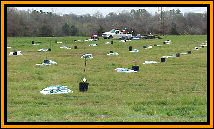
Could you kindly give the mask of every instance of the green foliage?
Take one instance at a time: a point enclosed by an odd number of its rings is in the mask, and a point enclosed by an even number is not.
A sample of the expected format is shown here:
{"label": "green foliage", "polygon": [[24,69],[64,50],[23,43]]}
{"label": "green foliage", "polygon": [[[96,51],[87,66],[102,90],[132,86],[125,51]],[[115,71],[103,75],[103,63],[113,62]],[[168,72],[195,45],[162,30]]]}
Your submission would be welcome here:
{"label": "green foliage", "polygon": [[78,32],[78,29],[73,25],[71,25],[70,30],[71,37],[72,36],[76,36]]}
{"label": "green foliage", "polygon": [[[198,51],[192,51],[192,54],[186,55],[182,55],[178,58],[168,58],[166,63],[143,65],[144,61],[148,60],[152,60],[160,62],[160,57],[181,52],[185,52],[199,45],[207,39],[206,35],[181,35],[177,36],[164,36],[163,39],[133,40],[130,42],[122,43],[118,40],[114,40],[114,45],[108,45],[104,43],[110,40],[100,38],[100,40],[92,43],[97,43],[98,47],[89,47],[90,42],[73,42],[78,39],[83,40],[90,37],[9,37],[8,42],[12,49],[8,49],[7,54],[14,49],[22,51],[23,56],[7,56],[8,78],[8,122],[85,122],[83,121],[91,122],[93,121],[98,122],[203,122],[207,121],[207,86],[207,48],[203,48]],[[69,94],[47,95],[42,95],[39,91],[51,85],[66,85],[75,92]],[[134,64],[139,65],[141,70],[137,73],[117,73],[114,69],[118,67],[124,67],[129,68]],[[79,92],[79,83],[83,77],[86,77],[89,83],[89,91],[84,93]],[[46,57],[55,61],[59,64],[54,66],[42,67],[36,67],[35,64],[41,63]],[[92,53],[94,58],[87,61],[86,73],[83,72],[84,66],[84,60],[80,58],[83,53]],[[41,48],[48,48],[50,43],[52,43],[52,51],[44,53],[36,51]],[[55,40],[63,42],[67,46],[71,46],[71,50],[60,49],[61,44],[55,43]],[[128,53],[128,46],[139,49],[140,53]],[[164,46],[160,47],[153,46],[153,49],[144,49],[143,45],[153,45],[160,44]],[[110,50],[118,52],[120,56],[108,56],[106,55]],[[43,42],[39,45],[34,47],[31,43],[31,40]],[[173,40],[171,45],[163,45],[163,40]],[[78,49],[73,49],[74,46],[78,46]]]}
{"label": "green foliage", "polygon": [[73,25],[69,26],[68,23],[65,23],[62,27],[62,31],[65,36],[73,36],[77,35],[78,31],[78,29]]}
{"label": "green foliage", "polygon": [[62,33],[63,31],[64,35],[69,36],[70,34],[70,28],[68,24],[69,23],[65,23],[62,27]]}
{"label": "green foliage", "polygon": [[102,36],[103,31],[104,33],[104,28],[100,25],[99,24],[99,29],[97,30],[97,34],[100,36]]}
{"label": "green foliage", "polygon": [[171,34],[174,35],[178,35],[180,33],[177,32],[177,28],[175,23],[172,23]]}
{"label": "green foliage", "polygon": [[48,25],[43,25],[40,30],[40,36],[45,37],[52,36],[53,32],[52,27]]}

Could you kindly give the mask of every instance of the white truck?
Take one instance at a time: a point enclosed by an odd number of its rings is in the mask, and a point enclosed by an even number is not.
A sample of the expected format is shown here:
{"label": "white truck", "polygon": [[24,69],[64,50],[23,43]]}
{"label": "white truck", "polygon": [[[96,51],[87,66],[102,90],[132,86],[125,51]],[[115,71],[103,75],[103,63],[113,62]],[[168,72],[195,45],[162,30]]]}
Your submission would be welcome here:
{"label": "white truck", "polygon": [[106,39],[112,39],[110,38],[117,39],[132,39],[133,35],[132,37],[132,34],[127,33],[125,30],[121,31],[117,29],[112,29],[112,30],[108,32],[104,32],[102,35],[103,38]]}

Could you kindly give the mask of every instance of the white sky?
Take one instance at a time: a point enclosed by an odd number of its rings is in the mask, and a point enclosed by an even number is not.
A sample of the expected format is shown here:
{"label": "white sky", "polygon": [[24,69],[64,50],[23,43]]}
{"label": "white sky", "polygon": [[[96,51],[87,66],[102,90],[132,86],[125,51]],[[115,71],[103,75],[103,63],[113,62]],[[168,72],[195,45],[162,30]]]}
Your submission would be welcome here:
{"label": "white sky", "polygon": [[[101,12],[104,16],[111,12],[120,13],[124,10],[131,11],[129,10],[136,9],[134,10],[141,9],[145,9],[150,13],[155,14],[153,13],[158,12],[158,7],[15,7],[19,10],[43,10],[45,12],[52,12],[56,13],[60,15],[64,14],[68,14],[72,13],[77,15],[81,15],[88,14],[92,15],[97,12]],[[205,7],[164,7],[164,9],[165,11],[175,9],[180,9],[181,11],[181,13],[192,12],[199,13],[203,13],[207,11],[207,8]]]}

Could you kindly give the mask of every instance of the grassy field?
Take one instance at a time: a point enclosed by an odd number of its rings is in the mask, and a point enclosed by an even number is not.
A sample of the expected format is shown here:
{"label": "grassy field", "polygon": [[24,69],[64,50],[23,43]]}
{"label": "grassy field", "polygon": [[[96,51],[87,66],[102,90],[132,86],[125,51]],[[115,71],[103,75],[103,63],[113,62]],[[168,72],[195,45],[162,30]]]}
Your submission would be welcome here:
{"label": "grassy field", "polygon": [[[192,54],[184,55],[177,58],[168,58],[167,63],[151,64],[143,65],[144,61],[148,60],[152,60],[160,62],[160,57],[190,50],[207,40],[207,35],[187,35],[185,36],[166,36],[162,39],[138,40],[122,43],[118,40],[114,40],[114,45],[109,45],[105,44],[108,40],[101,39],[96,42],[74,42],[73,39],[86,39],[87,37],[25,37],[8,37],[8,45],[13,48],[7,49],[8,53],[14,49],[22,51],[22,56],[7,56],[8,72],[8,121],[11,122],[207,122],[207,48],[203,48],[198,51],[192,51]],[[66,85],[74,92],[68,94],[48,95],[44,95],[39,92],[50,85]],[[141,70],[137,73],[117,73],[114,69],[118,67],[130,68],[135,64],[139,65]],[[88,92],[79,92],[79,83],[85,75],[90,84]],[[59,64],[46,67],[36,67],[35,64],[42,63],[46,57],[55,61]],[[86,73],[83,72],[84,64],[84,59],[79,58],[85,53],[92,53],[94,58],[87,61]],[[59,41],[66,42],[66,45],[73,48],[69,50],[58,48],[63,45],[55,43],[56,38]],[[52,52],[36,52],[41,48],[49,48],[50,42],[52,45]],[[144,49],[142,45],[153,45],[160,44],[164,46],[160,47],[154,47],[151,49]],[[127,50],[129,46],[139,49],[140,53],[131,53]],[[120,56],[109,56],[105,55],[111,50],[118,52]],[[31,43],[32,40],[43,42],[39,45],[34,47]],[[172,45],[163,45],[163,42],[168,39],[172,41]],[[89,47],[89,43],[97,43],[98,47]],[[78,46],[78,49],[74,49],[73,46]]]}

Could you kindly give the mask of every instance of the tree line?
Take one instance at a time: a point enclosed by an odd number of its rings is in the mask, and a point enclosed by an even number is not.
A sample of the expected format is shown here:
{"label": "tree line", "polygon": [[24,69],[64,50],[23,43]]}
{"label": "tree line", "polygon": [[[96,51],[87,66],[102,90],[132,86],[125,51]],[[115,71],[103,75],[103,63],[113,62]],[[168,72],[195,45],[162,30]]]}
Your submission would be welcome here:
{"label": "tree line", "polygon": [[156,34],[179,35],[188,34],[207,34],[207,13],[182,13],[178,8],[177,10],[173,9],[169,11],[162,11],[158,13],[152,14],[144,9],[133,10],[129,11],[125,11],[125,10],[118,14],[114,12],[109,13],[105,17],[101,12],[97,12],[92,15],[88,14],[83,15],[69,14],[59,15],[55,13],[51,12],[45,12],[41,10],[34,10],[22,11],[15,8],[7,8],[7,35],[10,36],[91,36],[91,34],[96,34],[101,35],[103,32],[111,30],[113,28],[122,29],[127,28],[135,34],[147,34],[151,33]]}

